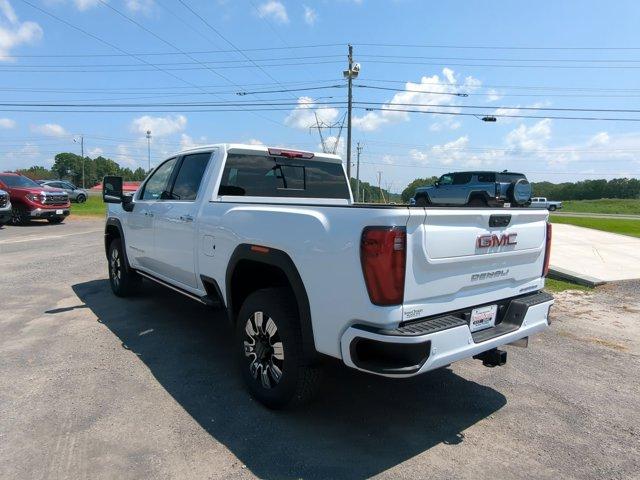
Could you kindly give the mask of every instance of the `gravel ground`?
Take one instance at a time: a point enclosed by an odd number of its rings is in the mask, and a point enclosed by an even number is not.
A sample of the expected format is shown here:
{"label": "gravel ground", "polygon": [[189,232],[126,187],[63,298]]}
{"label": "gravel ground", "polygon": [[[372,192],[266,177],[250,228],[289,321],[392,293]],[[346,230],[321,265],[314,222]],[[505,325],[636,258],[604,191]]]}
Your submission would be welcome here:
{"label": "gravel ground", "polygon": [[115,299],[108,287],[100,221],[70,219],[64,224],[0,228],[1,289],[0,344],[0,479],[70,478],[368,478],[594,478],[637,478],[640,471],[640,282],[604,286],[594,293],[564,292],[558,295],[551,330],[531,340],[528,350],[509,346],[509,362],[503,367],[488,369],[472,359],[411,380],[391,380],[363,375],[338,366],[329,367],[321,394],[314,404],[293,412],[269,412],[245,394],[232,360],[229,329],[223,316],[179,295],[147,283],[138,298]]}

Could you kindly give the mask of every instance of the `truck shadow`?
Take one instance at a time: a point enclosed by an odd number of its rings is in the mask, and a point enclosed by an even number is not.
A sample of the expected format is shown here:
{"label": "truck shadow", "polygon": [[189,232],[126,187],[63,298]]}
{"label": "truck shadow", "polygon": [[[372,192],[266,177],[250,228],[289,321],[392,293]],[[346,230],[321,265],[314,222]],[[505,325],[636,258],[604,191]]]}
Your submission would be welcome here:
{"label": "truck shadow", "polygon": [[295,411],[273,412],[253,401],[244,390],[236,365],[231,339],[232,330],[223,314],[209,309],[170,291],[146,282],[140,295],[130,299],[118,299],[111,294],[107,280],[95,280],[73,286],[73,290],[98,319],[118,337],[124,347],[134,352],[166,390],[209,434],[235,454],[248,469],[261,478],[360,478],[373,476],[399,464],[441,443],[456,444],[464,441],[463,431],[501,408],[506,402],[505,397],[495,390],[465,379],[445,369],[411,379],[395,380],[365,375],[338,365],[329,367],[318,399],[310,405]]}

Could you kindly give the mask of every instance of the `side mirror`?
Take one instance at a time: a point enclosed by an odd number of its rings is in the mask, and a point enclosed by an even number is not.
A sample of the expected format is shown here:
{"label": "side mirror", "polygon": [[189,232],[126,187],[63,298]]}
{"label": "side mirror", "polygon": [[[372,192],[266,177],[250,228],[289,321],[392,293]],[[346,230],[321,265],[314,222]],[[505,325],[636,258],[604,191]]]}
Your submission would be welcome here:
{"label": "side mirror", "polygon": [[123,199],[123,178],[118,176],[105,176],[103,180],[103,201],[106,203],[122,203]]}
{"label": "side mirror", "polygon": [[441,186],[440,185],[440,182],[439,181],[435,181],[434,185],[437,187]]}

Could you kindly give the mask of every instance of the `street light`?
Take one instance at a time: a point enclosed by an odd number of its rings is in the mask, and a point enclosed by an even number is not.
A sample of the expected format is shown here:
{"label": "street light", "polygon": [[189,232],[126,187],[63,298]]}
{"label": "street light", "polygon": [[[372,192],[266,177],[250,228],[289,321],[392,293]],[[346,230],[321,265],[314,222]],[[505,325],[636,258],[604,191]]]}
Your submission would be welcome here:
{"label": "street light", "polygon": [[146,131],[146,136],[148,144],[148,172],[152,171],[151,170],[150,161],[150,149],[151,131],[149,130]]}

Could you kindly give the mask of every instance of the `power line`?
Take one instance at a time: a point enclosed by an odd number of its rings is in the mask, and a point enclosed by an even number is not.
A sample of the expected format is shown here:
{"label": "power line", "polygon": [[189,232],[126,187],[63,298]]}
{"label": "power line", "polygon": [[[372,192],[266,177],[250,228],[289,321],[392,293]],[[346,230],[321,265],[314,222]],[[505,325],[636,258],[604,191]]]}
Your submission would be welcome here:
{"label": "power line", "polygon": [[[114,54],[88,53],[86,54],[13,54],[0,56],[1,59],[26,58],[88,58],[111,57],[118,57],[131,56],[128,54]],[[326,44],[304,45],[281,47],[270,47],[244,48],[244,52],[261,51],[273,51],[289,49],[306,49],[328,47],[342,47],[345,43],[336,43],[332,44]],[[131,52],[132,55],[143,56],[165,56],[184,55],[179,52]],[[233,53],[237,51],[236,50],[190,50],[186,53],[193,54]]]}
{"label": "power line", "polygon": [[640,47],[626,47],[585,46],[580,47],[560,46],[501,46],[479,45],[463,45],[441,44],[397,44],[369,43],[357,43],[353,45],[364,46],[387,47],[418,48],[458,49],[463,49],[502,50],[565,50],[569,51],[573,50],[580,51],[582,50],[587,51],[591,50],[596,51],[640,51]]}
{"label": "power line", "polygon": [[584,63],[640,63],[639,59],[597,59],[555,58],[548,59],[538,58],[533,58],[527,59],[521,58],[471,57],[442,57],[420,56],[394,55],[365,54],[361,57],[374,59],[383,58],[406,59],[442,60],[469,61],[487,61],[510,62],[549,62]]}
{"label": "power line", "polygon": [[[521,115],[516,115],[492,113],[491,116],[497,117],[512,118],[550,119],[571,120],[600,121],[612,121],[635,122],[640,122],[640,118],[625,118],[589,117],[565,116]],[[363,108],[367,111],[387,111],[411,113],[416,113],[440,115],[467,116],[473,116],[477,118],[478,114],[462,112],[451,112],[419,110],[385,108],[363,107],[358,108]]]}

